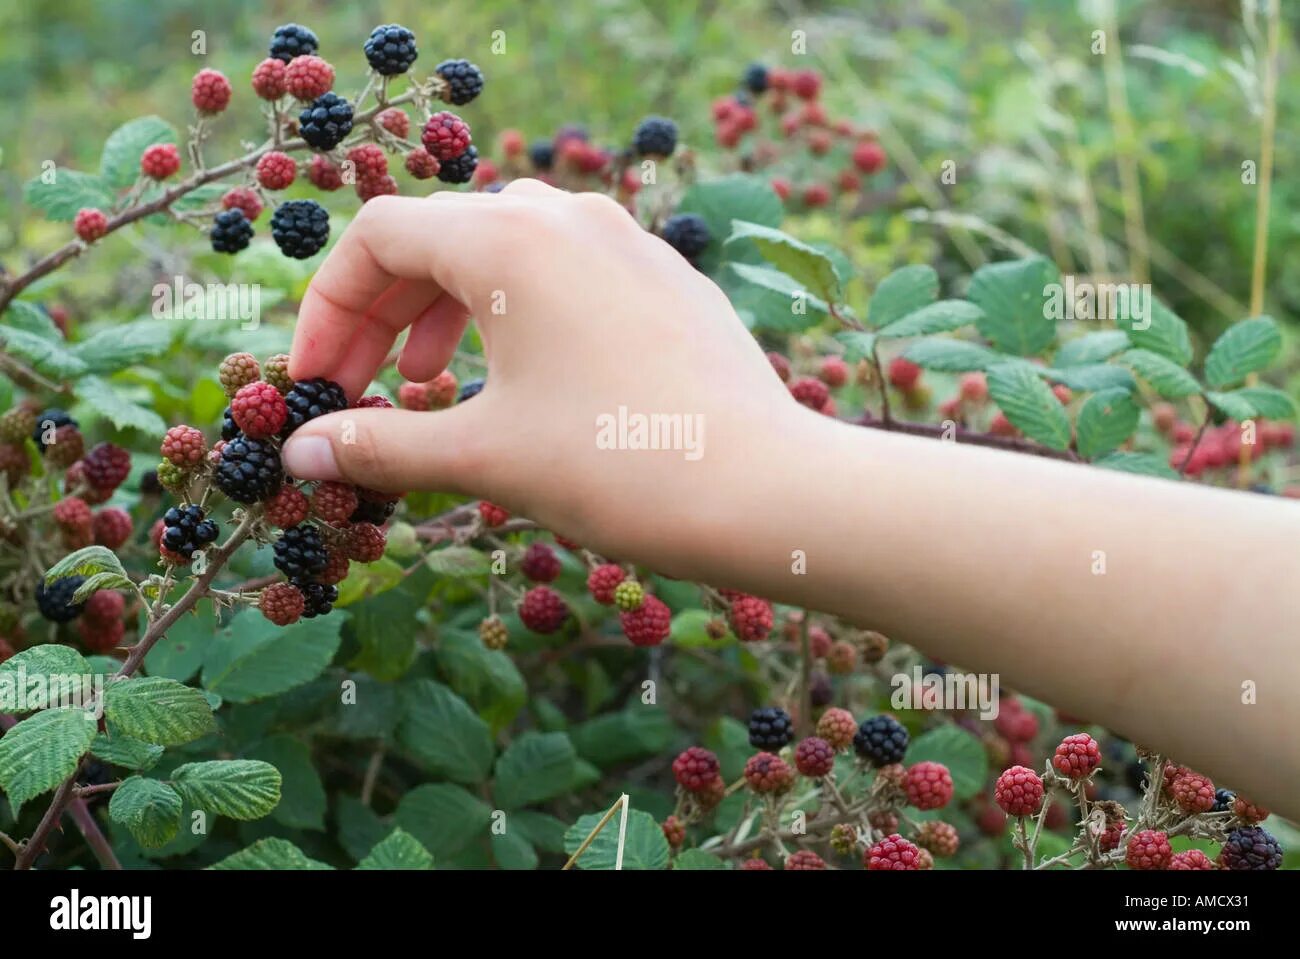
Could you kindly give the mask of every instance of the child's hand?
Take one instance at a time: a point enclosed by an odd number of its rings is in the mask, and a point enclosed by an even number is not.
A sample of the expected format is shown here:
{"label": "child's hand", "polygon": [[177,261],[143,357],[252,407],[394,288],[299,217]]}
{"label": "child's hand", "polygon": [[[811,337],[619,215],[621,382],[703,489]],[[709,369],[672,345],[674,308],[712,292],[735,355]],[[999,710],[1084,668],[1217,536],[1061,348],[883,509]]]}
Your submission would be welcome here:
{"label": "child's hand", "polygon": [[[484,497],[612,555],[634,557],[679,571],[703,522],[715,523],[743,506],[743,495],[768,455],[764,438],[817,418],[793,401],[719,289],[611,200],[596,194],[572,195],[533,181],[516,181],[498,195],[439,193],[424,199],[380,197],[368,201],[315,276],[301,306],[290,366],[294,378],[321,376],[339,381],[354,398],[366,388],[404,328],[411,328],[397,366],[412,381],[428,381],[447,366],[472,314],[478,326],[489,363],[486,388],[477,398],[446,411],[353,410],[314,421],[298,431],[285,449],[286,469],[302,479],[337,478],[383,490],[436,489]],[[602,448],[597,418],[610,417],[616,442],[621,408],[631,416],[678,415],[677,450],[652,451]]]}

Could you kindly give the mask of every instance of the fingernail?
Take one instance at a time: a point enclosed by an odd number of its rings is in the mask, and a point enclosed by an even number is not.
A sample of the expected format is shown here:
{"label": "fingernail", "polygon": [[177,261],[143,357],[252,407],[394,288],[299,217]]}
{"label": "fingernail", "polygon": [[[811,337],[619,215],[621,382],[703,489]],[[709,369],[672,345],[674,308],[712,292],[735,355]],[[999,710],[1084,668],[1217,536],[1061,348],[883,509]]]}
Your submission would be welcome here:
{"label": "fingernail", "polygon": [[292,438],[285,444],[282,454],[285,471],[297,479],[324,480],[337,480],[342,479],[333,451],[331,442],[325,437],[312,435]]}

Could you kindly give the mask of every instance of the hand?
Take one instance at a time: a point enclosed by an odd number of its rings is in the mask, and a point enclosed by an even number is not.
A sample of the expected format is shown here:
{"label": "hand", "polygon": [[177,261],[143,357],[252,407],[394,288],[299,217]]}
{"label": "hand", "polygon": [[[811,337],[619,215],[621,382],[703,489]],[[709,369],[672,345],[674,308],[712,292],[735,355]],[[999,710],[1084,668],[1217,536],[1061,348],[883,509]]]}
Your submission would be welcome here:
{"label": "hand", "polygon": [[[596,194],[572,195],[529,180],[514,182],[498,195],[439,193],[425,199],[379,196],[366,204],[327,258],[304,296],[289,369],[295,378],[320,376],[339,381],[355,399],[385,361],[400,331],[410,328],[397,368],[410,381],[427,381],[446,368],[473,315],[488,359],[487,386],[478,397],[445,411],[351,410],[313,421],[297,431],[284,450],[287,471],[304,479],[340,479],[380,490],[436,489],[483,497],[604,552],[687,574],[692,545],[746,510],[744,495],[754,472],[780,456],[769,439],[816,415],[795,404],[720,289],[611,200]],[[675,450],[606,449],[599,444],[598,417],[617,430],[620,408],[630,415],[678,414],[683,430]]]}

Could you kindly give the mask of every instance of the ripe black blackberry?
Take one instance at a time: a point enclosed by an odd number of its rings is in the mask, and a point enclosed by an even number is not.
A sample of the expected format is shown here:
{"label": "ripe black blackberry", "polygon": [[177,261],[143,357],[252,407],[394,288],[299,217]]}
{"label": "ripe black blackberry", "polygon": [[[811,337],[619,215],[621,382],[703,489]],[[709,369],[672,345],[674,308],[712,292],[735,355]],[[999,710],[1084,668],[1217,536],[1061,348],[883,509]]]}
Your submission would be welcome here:
{"label": "ripe black blackberry", "polygon": [[246,504],[264,500],[277,493],[285,479],[280,457],[276,448],[269,442],[238,435],[222,448],[221,460],[215,471],[214,481],[219,489],[233,500]]}
{"label": "ripe black blackberry", "polygon": [[1217,788],[1215,792],[1215,801],[1210,812],[1224,812],[1230,810],[1236,797],[1233,791],[1223,788]]}
{"label": "ripe black blackberry", "polygon": [[288,415],[280,434],[281,438],[286,438],[305,423],[320,416],[346,409],[348,404],[343,388],[338,383],[320,378],[296,381],[285,396],[285,401],[288,408]]}
{"label": "ripe black blackberry", "polygon": [[676,124],[670,119],[658,116],[650,116],[642,120],[635,130],[633,140],[633,147],[638,156],[648,156],[669,157],[674,151],[677,144],[678,132]]}
{"label": "ripe black blackberry", "polygon": [[275,29],[269,45],[269,56],[287,63],[298,56],[315,54],[319,46],[318,38],[309,28],[290,22]]}
{"label": "ripe black blackberry", "polygon": [[905,728],[891,715],[882,714],[866,719],[861,723],[853,741],[855,751],[861,756],[869,760],[874,767],[881,767],[902,761],[909,742],[909,736]]}
{"label": "ripe black blackberry", "polygon": [[661,234],[663,239],[687,259],[693,262],[707,247],[711,239],[711,231],[702,217],[690,213],[674,215],[665,222]]}
{"label": "ripe black blackberry", "polygon": [[304,607],[301,618],[311,618],[329,613],[338,596],[337,587],[307,580],[292,580],[293,584],[302,592],[304,599]]}
{"label": "ripe black blackberry", "polygon": [[304,523],[286,530],[274,545],[274,566],[293,580],[309,581],[325,570],[329,558],[319,530],[313,525]]}
{"label": "ripe black blackberry", "polygon": [[181,507],[170,507],[163,516],[164,528],[161,539],[161,545],[170,551],[188,559],[192,554],[215,541],[219,534],[219,527],[215,522],[207,518],[204,510],[195,504]]}
{"label": "ripe black blackberry", "polygon": [[768,706],[754,710],[750,717],[748,726],[750,746],[772,752],[778,751],[793,740],[794,730],[791,718],[785,710],[774,706]]}
{"label": "ripe black blackberry", "polygon": [[768,70],[762,63],[752,63],[746,69],[742,81],[743,88],[756,95],[762,94],[768,88]]}
{"label": "ripe black blackberry", "polygon": [[305,259],[319,252],[327,243],[329,236],[329,213],[318,203],[312,200],[290,200],[280,205],[274,213],[271,224],[272,236],[280,250],[287,256],[298,259]]}
{"label": "ripe black blackberry", "polygon": [[383,76],[394,76],[406,72],[419,56],[413,31],[397,24],[387,24],[375,27],[364,45],[364,51],[370,66]]}
{"label": "ripe black blackberry", "polygon": [[370,523],[376,526],[382,526],[394,512],[398,501],[397,499],[387,500],[370,500],[363,498],[358,501],[357,507],[349,518],[350,523]]}
{"label": "ripe black blackberry", "polygon": [[457,402],[463,402],[479,394],[485,386],[485,379],[479,378],[465,382],[458,393]]}
{"label": "ripe black blackberry", "polygon": [[58,408],[48,408],[37,417],[36,424],[32,432],[33,440],[42,454],[46,452],[46,445],[43,441],[44,436],[53,434],[58,428],[69,425],[76,427],[80,425],[65,411]]}
{"label": "ripe black blackberry", "polygon": [[441,99],[454,105],[462,105],[470,102],[480,94],[484,87],[484,78],[480,69],[474,64],[464,59],[447,59],[438,64],[434,72],[447,83]]}
{"label": "ripe black blackberry", "polygon": [[209,234],[212,248],[215,252],[233,254],[247,248],[254,234],[254,230],[241,209],[233,208],[216,214]]}
{"label": "ripe black blackberry", "polygon": [[1270,833],[1258,826],[1237,828],[1230,833],[1221,850],[1219,860],[1222,866],[1232,871],[1265,871],[1278,869],[1281,865],[1283,854],[1280,844]]}
{"label": "ripe black blackberry", "polygon": [[315,100],[299,114],[300,135],[311,146],[323,151],[333,150],[351,131],[353,124],[353,110],[351,104],[344,98],[332,92],[327,92]]}
{"label": "ripe black blackberry", "polygon": [[140,491],[142,495],[149,496],[161,495],[163,488],[159,480],[157,470],[148,470],[141,474],[140,485]]}
{"label": "ripe black blackberry", "polygon": [[85,581],[85,576],[76,575],[58,579],[47,586],[43,581],[37,585],[36,600],[40,614],[46,619],[56,623],[66,623],[78,617],[83,611],[85,603],[73,603],[73,596],[77,590]]}
{"label": "ripe black blackberry", "polygon": [[554,146],[550,140],[540,140],[533,143],[528,150],[530,160],[535,170],[539,172],[550,170],[554,163]]}
{"label": "ripe black blackberry", "polygon": [[228,441],[234,439],[242,433],[233,419],[232,407],[228,406],[223,410],[221,433],[221,438]]}
{"label": "ripe black blackberry", "polygon": [[461,155],[450,160],[442,161],[437,177],[440,181],[454,184],[465,183],[470,181],[478,165],[478,151],[474,145],[470,145]]}

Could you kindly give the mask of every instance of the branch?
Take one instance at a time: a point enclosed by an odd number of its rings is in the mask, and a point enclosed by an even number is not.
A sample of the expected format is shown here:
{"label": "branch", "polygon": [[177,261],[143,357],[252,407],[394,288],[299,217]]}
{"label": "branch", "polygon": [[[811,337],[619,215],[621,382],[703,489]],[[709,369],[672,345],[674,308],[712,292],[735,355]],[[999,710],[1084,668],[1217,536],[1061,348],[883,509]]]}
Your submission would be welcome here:
{"label": "branch", "polygon": [[[954,442],[1040,456],[1072,462],[1083,462],[1073,450],[1057,450],[1024,439],[974,431],[958,426],[952,430],[951,437]],[[916,436],[935,438],[945,438],[949,431],[943,424],[934,424],[879,420],[869,413],[855,421],[856,425]]]}

